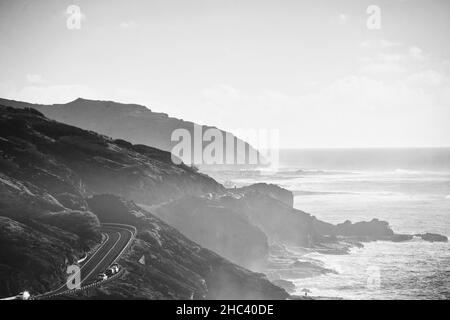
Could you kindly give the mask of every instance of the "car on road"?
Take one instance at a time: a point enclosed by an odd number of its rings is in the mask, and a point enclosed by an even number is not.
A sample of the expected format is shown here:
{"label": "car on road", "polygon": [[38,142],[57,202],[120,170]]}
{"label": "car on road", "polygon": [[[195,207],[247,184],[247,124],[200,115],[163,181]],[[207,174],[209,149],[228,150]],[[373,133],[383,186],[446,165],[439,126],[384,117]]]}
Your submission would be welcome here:
{"label": "car on road", "polygon": [[108,276],[104,273],[102,273],[98,275],[96,279],[98,281],[103,281],[108,279]]}
{"label": "car on road", "polygon": [[31,296],[29,292],[27,291],[22,291],[24,292],[20,292],[16,297],[16,299],[22,300],[26,300],[30,299]]}
{"label": "car on road", "polygon": [[116,264],[111,265],[105,272],[107,276],[111,276],[118,273],[119,271],[119,266]]}
{"label": "car on road", "polygon": [[108,268],[105,273],[108,277],[109,277],[115,274],[114,270],[112,268]]}

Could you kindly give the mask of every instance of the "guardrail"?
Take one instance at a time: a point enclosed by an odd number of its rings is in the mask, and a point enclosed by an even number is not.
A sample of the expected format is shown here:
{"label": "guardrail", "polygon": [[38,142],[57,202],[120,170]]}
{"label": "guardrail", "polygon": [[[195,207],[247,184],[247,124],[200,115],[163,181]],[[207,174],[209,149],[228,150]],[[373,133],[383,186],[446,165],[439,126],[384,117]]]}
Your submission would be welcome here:
{"label": "guardrail", "polygon": [[124,247],[114,260],[113,263],[120,259],[121,256],[125,250],[127,250],[133,241],[137,233],[137,229],[135,226],[123,224],[113,223],[104,223],[104,225],[106,225],[119,226],[123,228],[125,227],[130,228],[134,231],[130,231],[132,235],[126,246]]}
{"label": "guardrail", "polygon": [[[38,295],[30,298],[30,300],[51,299],[60,296],[73,294],[92,288],[97,287],[104,284],[116,279],[124,273],[124,268],[120,268],[118,273],[104,280],[94,282],[88,285],[83,286],[78,289],[69,289],[65,291],[59,293],[47,295],[47,294]],[[108,226],[112,226],[112,227],[116,226],[124,228],[128,228],[132,236],[125,247],[121,251],[114,260],[113,263],[119,260],[124,251],[127,250],[133,241],[137,233],[137,229],[135,226],[123,224],[115,223],[104,223],[101,225]]]}
{"label": "guardrail", "polygon": [[[66,284],[64,284],[58,288],[49,292],[36,295],[30,298],[31,300],[34,299],[38,299],[43,298],[48,296],[52,296],[52,292],[58,291],[59,290],[63,288]],[[94,249],[92,253],[93,255],[104,246],[109,238],[108,235],[103,234],[102,237],[102,242]]]}
{"label": "guardrail", "polygon": [[[124,268],[120,268],[118,273],[104,280],[94,282],[88,285],[83,286],[78,289],[69,289],[59,293],[52,294],[51,292],[47,293],[39,294],[35,296],[31,296],[29,300],[34,300],[49,299],[60,296],[73,294],[85,290],[99,286],[114,280],[121,276],[125,272]],[[117,260],[119,260],[124,251],[128,249],[137,234],[137,228],[131,225],[116,223],[104,223],[101,225],[108,226],[116,226],[132,230],[128,230],[132,235],[126,246],[124,247],[114,260],[113,263],[116,263]],[[106,243],[107,235],[95,250],[94,249],[93,255]],[[0,300],[17,300],[17,295],[12,297],[0,298]],[[87,252],[84,257],[78,260],[77,263],[83,263],[88,257]],[[58,290],[62,288],[61,286],[59,289],[53,290],[53,292]]]}
{"label": "guardrail", "polygon": [[119,277],[123,274],[125,270],[121,268],[118,273],[104,280],[94,282],[88,285],[83,286],[78,289],[69,289],[65,291],[55,294],[47,296],[41,297],[32,297],[31,300],[35,300],[50,299],[60,296],[69,295],[75,294],[92,288],[98,287],[118,278]]}

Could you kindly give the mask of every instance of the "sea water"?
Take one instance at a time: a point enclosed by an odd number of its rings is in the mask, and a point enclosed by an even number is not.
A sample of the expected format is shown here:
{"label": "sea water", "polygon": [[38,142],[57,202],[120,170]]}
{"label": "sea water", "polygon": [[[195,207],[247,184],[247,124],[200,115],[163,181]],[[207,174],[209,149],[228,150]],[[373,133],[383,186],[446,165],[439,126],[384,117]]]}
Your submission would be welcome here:
{"label": "sea water", "polygon": [[[244,170],[217,175],[218,178],[240,186],[258,182],[274,183],[292,191],[294,195],[294,207],[314,215],[318,218],[333,223],[339,223],[349,220],[353,222],[375,218],[388,221],[394,232],[412,234],[430,232],[450,236],[450,148],[420,149],[333,149],[281,150],[280,155],[280,166],[276,172],[261,170]],[[347,299],[450,299],[450,243],[428,242],[415,238],[410,241],[397,243],[385,241],[365,243],[363,248],[353,248],[348,255],[329,255],[310,253],[307,257],[319,260],[336,272],[310,278],[296,279],[286,279],[295,283],[299,295],[303,288],[308,288],[313,296],[341,297]]]}

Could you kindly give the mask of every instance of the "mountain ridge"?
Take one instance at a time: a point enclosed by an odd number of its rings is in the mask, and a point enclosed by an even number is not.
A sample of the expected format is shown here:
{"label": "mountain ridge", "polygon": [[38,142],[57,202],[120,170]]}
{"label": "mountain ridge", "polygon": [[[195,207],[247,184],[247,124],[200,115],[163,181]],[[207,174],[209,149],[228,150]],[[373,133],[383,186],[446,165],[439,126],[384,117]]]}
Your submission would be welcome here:
{"label": "mountain ridge", "polygon": [[[48,119],[41,113],[33,109],[0,106],[0,296],[10,296],[26,289],[33,293],[50,291],[65,281],[67,267],[101,242],[100,223],[120,220],[136,224],[136,214],[140,213],[140,232],[130,252],[149,257],[158,257],[154,265],[147,266],[144,272],[151,278],[142,279],[142,274],[132,272],[140,267],[137,259],[125,257],[123,262],[130,271],[126,271],[126,282],[118,282],[121,298],[138,298],[187,299],[193,294],[197,299],[212,298],[247,298],[284,299],[289,296],[285,291],[272,284],[261,275],[247,270],[196,244],[149,212],[145,212],[134,205],[130,198],[144,200],[148,203],[158,203],[189,195],[202,195],[207,192],[219,192],[224,188],[212,179],[183,164],[174,165],[168,152],[141,145],[136,145]],[[114,298],[119,292],[106,292],[99,290],[94,297]],[[167,246],[157,246],[158,238],[167,242]],[[232,287],[225,287],[226,282],[233,283]],[[105,194],[112,194],[108,197],[101,198]]]}
{"label": "mountain ridge", "polygon": [[[186,129],[194,138],[194,127],[199,126],[204,131],[211,128],[219,130],[223,137],[230,133],[213,126],[197,124],[193,122],[173,117],[161,112],[155,112],[143,105],[122,103],[104,100],[93,100],[78,98],[68,103],[47,105],[4,99],[0,98],[0,104],[17,108],[32,108],[37,110],[48,118],[84,129],[97,132],[116,139],[122,139],[132,143],[145,145],[170,152],[178,142],[170,140],[174,129]],[[261,158],[259,152],[248,143],[231,133],[235,146],[239,143],[243,144],[247,153],[253,152]],[[247,159],[245,165],[255,165]],[[234,154],[235,163],[238,163],[238,155]],[[227,150],[223,139],[223,150]],[[202,141],[204,147],[209,143]],[[195,164],[200,166],[206,164]]]}

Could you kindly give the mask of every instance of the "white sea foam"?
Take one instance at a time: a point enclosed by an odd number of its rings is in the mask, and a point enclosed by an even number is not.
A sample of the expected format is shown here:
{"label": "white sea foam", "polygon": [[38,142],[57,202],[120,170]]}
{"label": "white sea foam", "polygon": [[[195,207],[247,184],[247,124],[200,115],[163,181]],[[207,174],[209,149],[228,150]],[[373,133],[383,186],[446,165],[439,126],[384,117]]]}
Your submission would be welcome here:
{"label": "white sea foam", "polygon": [[[232,176],[226,178],[236,183],[249,183],[261,182],[261,176],[266,183],[277,183],[295,193],[295,208],[302,210],[330,223],[341,223],[347,219],[353,222],[362,221],[369,221],[374,217],[388,222],[395,233],[418,234],[429,232],[450,235],[450,217],[447,213],[448,207],[442,202],[450,201],[450,192],[441,192],[448,189],[450,178],[450,167],[443,156],[433,156],[443,152],[450,155],[450,149],[446,151],[428,150],[423,162],[420,155],[406,150],[403,164],[395,157],[388,162],[390,151],[367,151],[369,156],[364,156],[364,151],[341,152],[325,151],[319,156],[316,151],[306,151],[290,157],[284,167],[274,176],[253,175]],[[379,241],[364,243],[364,248],[355,248],[347,255],[329,255],[313,252],[302,255],[302,259],[311,259],[322,262],[327,269],[338,271],[310,278],[288,279],[297,285],[297,294],[302,294],[301,290],[306,287],[312,291],[311,296],[342,297],[352,299],[414,299],[419,298],[442,299],[450,297],[450,267],[448,263],[450,256],[450,243],[432,243],[416,237],[410,241],[400,242]],[[367,285],[370,272],[375,267],[380,269],[381,287],[375,290]],[[379,168],[372,166],[374,159],[370,154],[375,154],[377,158],[385,160]],[[425,165],[410,168],[409,163],[423,163]],[[436,159],[435,166],[429,165],[429,159]],[[426,279],[417,286],[417,278]]]}
{"label": "white sea foam", "polygon": [[[437,198],[450,177],[442,174],[442,178],[436,179],[436,173],[427,174],[423,172],[398,170],[395,172],[364,172],[356,176],[342,176],[304,177],[300,180],[283,181],[291,186],[287,188],[295,192],[295,207],[310,213],[327,222],[340,223],[346,219],[353,221],[367,221],[373,218],[388,221],[395,232],[411,234],[429,232],[448,234],[450,227],[450,218],[443,214],[445,209]],[[296,284],[297,295],[304,288],[310,289],[313,296],[341,297],[351,299],[409,299],[424,296],[431,299],[442,299],[450,294],[447,288],[438,292],[433,285],[434,281],[442,281],[445,287],[450,288],[450,277],[441,275],[450,271],[448,267],[444,266],[449,257],[448,243],[431,243],[418,238],[412,240],[398,243],[377,241],[372,243],[364,243],[364,248],[353,249],[350,254],[333,256],[311,253],[303,257],[322,261],[325,267],[337,272],[310,278],[289,279]],[[379,268],[382,286],[375,290],[367,285],[373,267]],[[421,276],[432,273],[430,280],[418,289],[414,278],[408,270],[412,270]],[[450,194],[439,196],[450,200]],[[439,226],[435,227],[438,220]]]}

